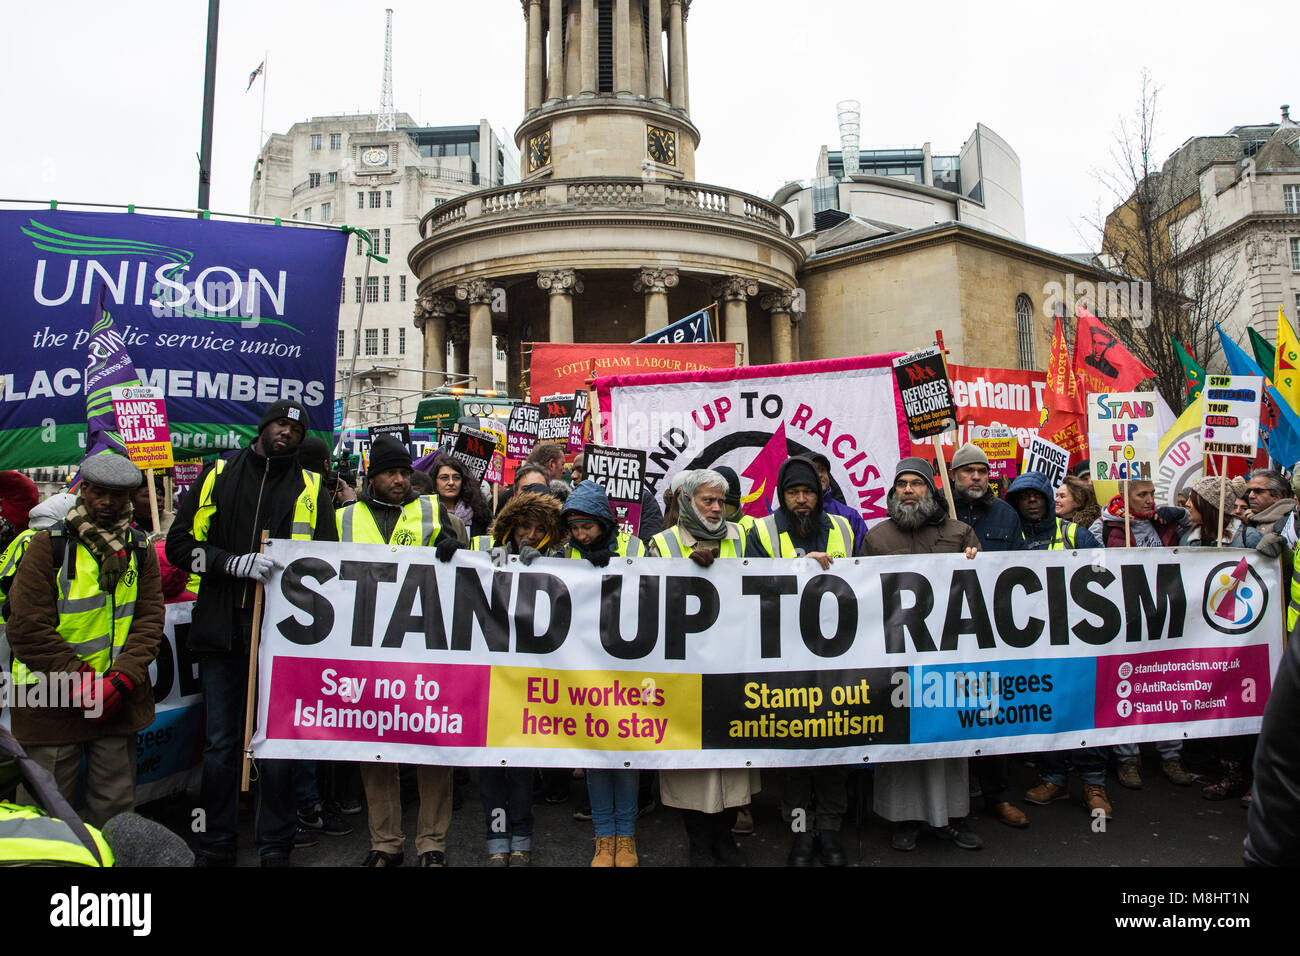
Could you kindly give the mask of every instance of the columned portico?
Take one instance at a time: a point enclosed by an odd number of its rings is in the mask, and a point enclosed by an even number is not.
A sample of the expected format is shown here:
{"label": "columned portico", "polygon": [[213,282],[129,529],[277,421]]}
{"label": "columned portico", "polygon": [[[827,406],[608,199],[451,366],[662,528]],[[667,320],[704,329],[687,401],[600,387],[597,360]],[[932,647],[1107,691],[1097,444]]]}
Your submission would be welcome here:
{"label": "columned portico", "polygon": [[633,291],[644,294],[645,326],[645,334],[648,335],[663,328],[670,323],[668,304],[668,291],[679,284],[680,279],[678,270],[670,268],[642,268],[633,284]]}
{"label": "columned portico", "polygon": [[759,289],[756,280],[742,275],[729,275],[714,287],[714,295],[724,302],[724,334],[727,340],[741,344],[745,365],[751,362],[749,343],[748,316],[748,299],[758,294]]}
{"label": "columned portico", "polygon": [[537,273],[537,286],[548,293],[549,341],[554,342],[570,343],[574,341],[573,313],[573,297],[583,291],[584,287],[581,277],[574,269],[568,268],[542,270]]}

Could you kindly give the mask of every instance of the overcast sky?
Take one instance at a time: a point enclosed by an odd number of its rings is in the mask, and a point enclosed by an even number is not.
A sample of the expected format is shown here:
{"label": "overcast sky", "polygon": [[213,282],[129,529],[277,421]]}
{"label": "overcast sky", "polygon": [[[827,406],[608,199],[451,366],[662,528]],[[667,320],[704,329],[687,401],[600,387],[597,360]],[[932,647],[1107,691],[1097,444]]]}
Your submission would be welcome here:
{"label": "overcast sky", "polygon": [[[695,0],[688,24],[692,119],[702,132],[696,178],[768,197],[787,180],[811,178],[820,145],[838,146],[835,103],[850,97],[862,101],[861,148],[931,144],[936,153],[955,153],[979,121],[1000,134],[1021,157],[1028,241],[1058,251],[1077,251],[1094,244],[1082,220],[1110,198],[1094,171],[1114,165],[1109,155],[1118,121],[1136,107],[1144,65],[1160,86],[1157,154],[1162,158],[1190,136],[1222,133],[1235,124],[1276,122],[1282,102],[1300,107],[1300,77],[1294,49],[1295,6],[1278,1],[1241,5],[1102,1],[1072,6],[1043,2],[875,4],[858,0]],[[48,0],[6,6],[0,66],[4,94],[0,109],[8,147],[0,151],[0,197],[190,207],[196,202],[207,4],[201,0]],[[262,79],[246,94],[248,75],[269,53],[264,129],[281,132],[312,115],[375,110],[380,99],[386,2],[381,0],[222,0],[211,208],[246,213],[250,177],[261,136]],[[430,125],[468,124],[484,117],[511,137],[522,115],[524,24],[518,0],[390,0],[394,10],[395,107]]]}

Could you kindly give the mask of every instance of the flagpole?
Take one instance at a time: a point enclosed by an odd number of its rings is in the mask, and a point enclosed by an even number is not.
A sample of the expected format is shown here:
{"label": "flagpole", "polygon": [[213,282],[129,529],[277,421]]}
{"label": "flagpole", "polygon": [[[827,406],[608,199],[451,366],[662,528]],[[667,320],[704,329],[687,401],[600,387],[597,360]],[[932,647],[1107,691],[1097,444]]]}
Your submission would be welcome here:
{"label": "flagpole", "polygon": [[265,138],[265,111],[267,91],[267,87],[269,79],[269,50],[264,50],[264,56],[262,73],[263,81],[263,89],[261,105],[261,114],[259,122],[259,132],[256,153],[260,153],[263,142]]}

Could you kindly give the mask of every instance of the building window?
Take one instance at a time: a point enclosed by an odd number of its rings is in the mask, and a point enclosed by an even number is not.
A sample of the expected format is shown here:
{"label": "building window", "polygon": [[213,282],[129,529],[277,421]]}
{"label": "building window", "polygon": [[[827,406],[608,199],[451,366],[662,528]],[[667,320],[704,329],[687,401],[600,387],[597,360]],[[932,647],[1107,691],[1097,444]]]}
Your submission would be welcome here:
{"label": "building window", "polygon": [[358,209],[365,209],[365,193],[358,191],[357,194]]}
{"label": "building window", "polygon": [[366,280],[366,303],[374,303],[378,301],[379,291],[379,284],[377,276],[369,276]]}
{"label": "building window", "polygon": [[361,302],[362,290],[362,278],[358,276],[359,277],[355,277],[354,296],[354,300],[357,304]]}
{"label": "building window", "polygon": [[381,192],[377,190],[369,191],[369,207],[373,209],[381,208],[380,202],[381,198]]}
{"label": "building window", "polygon": [[507,383],[498,379],[495,383],[495,390],[500,394],[505,394],[507,391]]}
{"label": "building window", "polygon": [[332,204],[328,202],[321,203],[321,221],[326,222],[330,221],[332,217]]}
{"label": "building window", "polygon": [[361,256],[363,253],[363,240],[360,233],[358,231],[356,238],[356,255]]}
{"label": "building window", "polygon": [[345,343],[345,332],[341,328],[338,332],[338,340],[337,353],[339,358],[344,357]]}
{"label": "building window", "polygon": [[310,149],[314,151],[320,151],[322,144],[322,138],[320,134],[310,134]]}
{"label": "building window", "polygon": [[306,207],[303,211],[302,217],[304,221],[312,222],[312,211],[311,207]]}
{"label": "building window", "polygon": [[1035,369],[1034,356],[1033,315],[1033,306],[1029,295],[1021,293],[1017,298],[1015,303],[1019,351],[1019,368],[1025,370]]}
{"label": "building window", "polygon": [[391,237],[391,229],[387,228],[383,228],[383,252],[386,256],[390,253]]}
{"label": "building window", "polygon": [[308,187],[311,188],[318,187],[321,183],[321,174],[318,172],[310,172],[308,175]]}
{"label": "building window", "polygon": [[598,92],[613,92],[614,82],[613,29],[612,0],[598,0],[596,5],[597,19],[597,58]]}
{"label": "building window", "polygon": [[404,274],[399,276],[399,301],[404,302],[406,301],[406,277]]}
{"label": "building window", "polygon": [[384,328],[381,333],[382,335],[382,347],[381,354],[387,356],[390,354],[389,349],[389,328]]}
{"label": "building window", "polygon": [[341,133],[331,133],[330,135],[329,146],[330,150],[339,150],[341,147]]}
{"label": "building window", "polygon": [[364,332],[365,337],[364,352],[365,356],[374,356],[378,354],[378,329],[366,329]]}
{"label": "building window", "polygon": [[392,208],[392,190],[385,190],[385,208]]}
{"label": "building window", "polygon": [[336,184],[338,180],[338,175],[337,171],[332,171],[327,173],[327,183],[332,184]]}
{"label": "building window", "polygon": [[382,277],[382,301],[386,302],[390,301],[390,277],[386,275]]}
{"label": "building window", "polygon": [[367,230],[371,240],[371,250],[376,253],[378,253],[380,237],[380,233],[378,229]]}
{"label": "building window", "polygon": [[1290,245],[1292,268],[1294,272],[1300,272],[1300,238],[1290,238]]}
{"label": "building window", "polygon": [[1294,184],[1292,185],[1284,185],[1284,191],[1285,211],[1289,214],[1300,214],[1300,184]]}
{"label": "building window", "polygon": [[343,277],[341,281],[340,304],[344,304],[346,301],[346,277]]}
{"label": "building window", "polygon": [[406,353],[406,327],[399,327],[398,332],[398,354],[404,356]]}

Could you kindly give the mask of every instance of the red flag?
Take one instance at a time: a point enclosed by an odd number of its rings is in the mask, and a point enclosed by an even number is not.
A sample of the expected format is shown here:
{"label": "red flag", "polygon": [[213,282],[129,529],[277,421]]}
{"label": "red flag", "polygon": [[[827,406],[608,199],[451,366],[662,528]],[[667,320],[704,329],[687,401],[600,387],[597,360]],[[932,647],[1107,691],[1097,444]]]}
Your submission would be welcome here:
{"label": "red flag", "polygon": [[1047,373],[1046,389],[1048,396],[1048,411],[1076,414],[1084,414],[1084,397],[1075,375],[1064,332],[1062,318],[1058,315],[1055,320],[1054,334]]}
{"label": "red flag", "polygon": [[1154,378],[1156,373],[1136,358],[1103,323],[1083,307],[1079,305],[1074,360],[1074,367],[1080,389],[1086,393],[1123,392],[1132,390],[1145,379]]}
{"label": "red flag", "polygon": [[1070,453],[1069,466],[1072,468],[1082,461],[1088,460],[1088,436],[1086,416],[1079,412],[1053,412],[1048,420],[1039,430],[1040,437],[1065,449]]}

